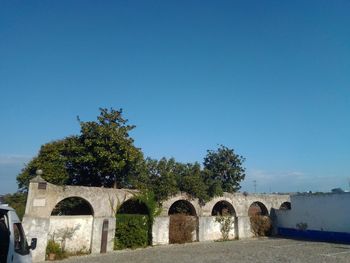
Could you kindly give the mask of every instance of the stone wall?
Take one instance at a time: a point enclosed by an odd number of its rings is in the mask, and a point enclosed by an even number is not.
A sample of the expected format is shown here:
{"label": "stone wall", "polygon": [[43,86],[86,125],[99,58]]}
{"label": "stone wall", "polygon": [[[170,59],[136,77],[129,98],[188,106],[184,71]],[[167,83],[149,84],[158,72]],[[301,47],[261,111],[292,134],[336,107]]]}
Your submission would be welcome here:
{"label": "stone wall", "polygon": [[67,239],[65,243],[65,250],[71,252],[76,252],[80,251],[85,252],[89,252],[91,248],[92,229],[93,223],[93,216],[51,216],[50,219],[49,231],[48,236],[56,241],[60,242],[62,239],[62,235],[66,233],[72,232],[72,237]]}
{"label": "stone wall", "polygon": [[[61,228],[65,225],[73,225],[78,221],[83,224],[86,232],[78,235],[81,237],[82,244],[86,245],[93,253],[100,253],[101,247],[102,226],[104,220],[108,220],[108,234],[107,251],[112,251],[113,247],[115,227],[115,215],[117,208],[124,202],[131,198],[137,191],[122,189],[114,189],[98,187],[66,186],[58,186],[48,183],[39,176],[30,181],[25,214],[23,220],[23,226],[29,241],[33,237],[37,238],[37,248],[32,251],[33,258],[33,262],[44,261],[47,242],[50,237],[49,233]],[[90,219],[77,218],[73,216],[65,217],[59,216],[59,218],[51,216],[52,211],[59,202],[69,197],[78,197],[83,199],[90,204],[93,214]],[[62,219],[62,223],[58,222]]]}
{"label": "stone wall", "polygon": [[[45,251],[47,243],[51,233],[65,227],[81,225],[81,230],[77,231],[76,237],[71,241],[67,241],[67,249],[74,250],[78,250],[86,247],[90,249],[92,253],[100,253],[101,247],[102,226],[104,221],[108,220],[107,252],[113,249],[115,226],[115,215],[117,208],[132,197],[138,192],[124,189],[114,189],[98,187],[64,186],[58,186],[48,183],[38,176],[30,182],[25,215],[23,221],[23,225],[28,239],[35,237],[38,239],[38,244],[37,249],[33,251],[33,262],[43,261],[45,258]],[[196,231],[196,238],[200,241],[216,240],[221,238],[220,224],[215,221],[215,216],[212,216],[213,207],[219,202],[224,201],[228,203],[233,207],[235,222],[230,233],[230,238],[248,238],[253,235],[250,229],[250,223],[248,212],[250,205],[256,202],[260,202],[266,209],[269,213],[280,208],[281,204],[290,200],[289,195],[240,194],[242,193],[231,194],[226,193],[221,197],[217,197],[204,204],[184,193],[179,194],[171,197],[162,204],[161,214],[155,218],[152,228],[152,237],[153,245],[163,245],[169,243],[169,209],[176,201],[183,200],[189,203],[192,208],[194,216],[198,217],[198,228]],[[92,215],[87,217],[81,216],[77,217],[71,216],[67,217],[57,216],[51,216],[52,211],[59,202],[69,197],[78,197],[83,199],[92,207]]]}

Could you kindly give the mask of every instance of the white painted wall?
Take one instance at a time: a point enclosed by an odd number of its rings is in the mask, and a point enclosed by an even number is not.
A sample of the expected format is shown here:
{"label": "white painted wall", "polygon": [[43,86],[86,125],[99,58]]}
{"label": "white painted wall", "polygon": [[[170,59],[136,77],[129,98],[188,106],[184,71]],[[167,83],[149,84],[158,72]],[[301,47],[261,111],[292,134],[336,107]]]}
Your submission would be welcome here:
{"label": "white painted wall", "polygon": [[169,228],[170,218],[167,216],[161,216],[155,218],[154,221],[152,228],[152,245],[162,245],[169,244]]}
{"label": "white painted wall", "polygon": [[40,218],[34,217],[24,216],[22,223],[23,223],[23,227],[27,237],[28,242],[29,241],[33,238],[37,238],[37,246],[35,250],[32,250],[32,261],[35,262],[40,262],[45,260],[46,249],[47,243],[47,235],[49,227],[49,219],[45,218]]}
{"label": "white painted wall", "polygon": [[[222,239],[222,235],[220,230],[221,226],[220,223],[216,222],[216,217],[214,216],[209,216],[207,217],[199,217],[199,241],[207,241],[218,240]],[[230,229],[229,238],[234,240],[235,236],[235,227],[233,222],[232,227],[231,231]]]}
{"label": "white painted wall", "polygon": [[299,195],[291,196],[291,200],[292,210],[278,210],[276,211],[278,226],[280,227],[297,229],[296,225],[299,223],[307,223],[307,230],[314,230],[338,232],[345,232],[350,233],[350,193],[335,194],[331,193],[329,194],[317,194]]}
{"label": "white painted wall", "polygon": [[77,229],[74,233],[71,239],[67,239],[65,247],[66,251],[72,252],[82,250],[86,251],[90,251],[91,247],[92,226],[93,222],[93,216],[84,216],[78,215],[80,216],[51,216],[50,219],[49,232],[48,239],[50,239],[54,234],[55,238],[59,240],[57,234],[62,231],[68,228],[75,228]]}

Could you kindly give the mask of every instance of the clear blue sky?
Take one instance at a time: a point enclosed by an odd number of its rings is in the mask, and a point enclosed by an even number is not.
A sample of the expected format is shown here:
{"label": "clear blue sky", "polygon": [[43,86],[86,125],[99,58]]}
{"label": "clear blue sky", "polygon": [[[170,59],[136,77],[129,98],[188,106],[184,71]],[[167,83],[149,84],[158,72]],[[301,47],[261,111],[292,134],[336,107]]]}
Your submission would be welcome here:
{"label": "clear blue sky", "polygon": [[83,120],[95,120],[99,107],[124,108],[125,116],[137,127],[132,134],[136,145],[152,158],[173,157],[182,162],[202,162],[207,149],[216,149],[219,143],[228,146],[246,158],[247,177],[241,190],[254,191],[253,180],[257,181],[257,192],[284,191],[327,191],[336,187],[349,188],[350,164],[350,1],[309,0],[289,1],[191,1],[86,1],[32,1],[2,0],[0,4],[0,194],[16,190],[16,175],[37,152],[42,144],[80,132],[76,115]]}

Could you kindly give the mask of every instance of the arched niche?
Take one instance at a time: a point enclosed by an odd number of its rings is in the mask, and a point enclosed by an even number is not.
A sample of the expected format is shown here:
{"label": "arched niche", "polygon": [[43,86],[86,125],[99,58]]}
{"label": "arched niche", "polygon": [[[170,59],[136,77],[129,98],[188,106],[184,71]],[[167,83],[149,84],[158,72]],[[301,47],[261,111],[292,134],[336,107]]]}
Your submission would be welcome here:
{"label": "arched niche", "polygon": [[236,214],[234,207],[228,202],[224,200],[220,201],[218,201],[214,206],[211,213],[212,216],[235,216]]}
{"label": "arched niche", "polygon": [[117,211],[116,216],[115,238],[117,245],[117,249],[129,248],[144,247],[150,245],[152,240],[152,227],[149,214],[149,210],[146,204],[136,199],[129,199],[123,203]]}
{"label": "arched niche", "polygon": [[279,209],[282,210],[291,210],[291,203],[289,202],[283,202],[280,207]]}
{"label": "arched niche", "polygon": [[258,201],[256,201],[251,204],[248,210],[248,216],[252,217],[253,216],[258,215],[267,216],[269,215],[268,210],[264,204]]}
{"label": "arched niche", "polygon": [[146,205],[138,200],[128,199],[130,200],[125,201],[120,207],[117,212],[117,214],[135,214],[148,215],[149,213],[149,211]]}
{"label": "arched niche", "polygon": [[64,199],[57,203],[51,213],[51,216],[68,216],[85,215],[89,215],[93,216],[94,215],[94,211],[92,205],[86,200],[80,197],[69,197]]}
{"label": "arched niche", "polygon": [[185,200],[178,200],[171,205],[168,212],[169,218],[169,244],[176,243],[184,243],[196,241],[198,240],[198,219],[195,208],[189,201]]}
{"label": "arched niche", "polygon": [[184,214],[190,216],[197,216],[196,211],[194,207],[189,201],[185,200],[178,200],[171,205],[168,212],[168,215],[180,214]]}

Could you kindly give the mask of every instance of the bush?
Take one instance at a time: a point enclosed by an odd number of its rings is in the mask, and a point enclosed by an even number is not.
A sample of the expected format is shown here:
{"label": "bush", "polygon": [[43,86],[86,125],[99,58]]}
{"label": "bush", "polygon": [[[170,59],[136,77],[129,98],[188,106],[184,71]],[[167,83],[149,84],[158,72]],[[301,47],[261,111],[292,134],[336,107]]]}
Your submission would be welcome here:
{"label": "bush", "polygon": [[63,259],[67,257],[67,255],[62,249],[59,243],[55,242],[55,240],[51,239],[49,239],[47,245],[46,249],[46,253],[47,255],[51,254],[55,254],[55,259]]}
{"label": "bush", "polygon": [[61,249],[59,243],[55,242],[54,240],[50,239],[47,244],[46,251],[47,254],[57,254],[61,252]]}
{"label": "bush", "polygon": [[149,243],[149,227],[150,229],[149,217],[146,215],[132,214],[117,214],[116,219],[115,241],[114,248],[115,249],[134,248],[147,246]]}
{"label": "bush", "polygon": [[269,216],[255,215],[250,217],[251,227],[251,229],[254,235],[257,236],[268,236],[271,234],[272,226],[272,222]]}
{"label": "bush", "polygon": [[234,222],[235,218],[231,216],[217,216],[214,220],[220,224],[220,231],[222,236],[222,240],[225,241],[229,240],[229,236],[230,232],[233,228],[234,226]]}
{"label": "bush", "polygon": [[197,225],[197,218],[193,216],[189,216],[185,214],[175,214],[170,216],[169,242],[172,243],[181,243],[192,242],[193,240],[193,233],[196,229]]}

